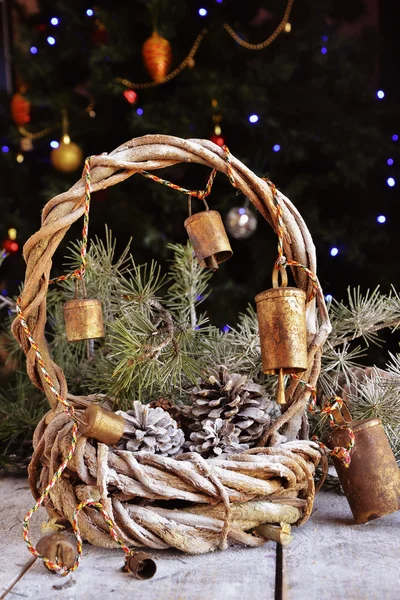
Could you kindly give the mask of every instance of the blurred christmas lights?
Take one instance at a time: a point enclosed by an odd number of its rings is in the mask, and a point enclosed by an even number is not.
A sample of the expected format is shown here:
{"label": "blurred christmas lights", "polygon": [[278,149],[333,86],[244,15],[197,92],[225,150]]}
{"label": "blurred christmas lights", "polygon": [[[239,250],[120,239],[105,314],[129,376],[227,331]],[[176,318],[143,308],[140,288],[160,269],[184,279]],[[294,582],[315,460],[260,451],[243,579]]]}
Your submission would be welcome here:
{"label": "blurred christmas lights", "polygon": [[2,152],[4,153],[8,153],[9,151],[9,147],[5,145],[3,146],[2,147]]}
{"label": "blurred christmas lights", "polygon": [[54,140],[50,142],[50,147],[54,149],[58,148],[59,146],[59,142],[55,140]]}
{"label": "blurred christmas lights", "polygon": [[387,185],[390,187],[394,187],[396,183],[395,179],[393,177],[389,177],[387,180]]}
{"label": "blurred christmas lights", "polygon": [[37,54],[38,50],[37,47],[33,46],[30,49],[30,53],[34,55]]}
{"label": "blurred christmas lights", "polygon": [[378,90],[376,93],[377,98],[379,99],[383,99],[385,96],[385,92],[382,90]]}
{"label": "blurred christmas lights", "polygon": [[396,142],[398,141],[399,137],[397,134],[393,134],[392,136],[392,140]]}
{"label": "blurred christmas lights", "polygon": [[54,37],[52,36],[48,36],[47,39],[48,44],[51,45],[55,45],[56,41]]}
{"label": "blurred christmas lights", "polygon": [[275,152],[279,152],[281,150],[281,146],[279,144],[275,144],[272,149],[274,153]]}
{"label": "blurred christmas lights", "polygon": [[327,53],[327,49],[326,47],[322,47],[321,49],[321,53],[325,55]]}
{"label": "blurred christmas lights", "polygon": [[387,161],[387,165],[392,166],[394,164],[394,160],[392,158],[388,158]]}
{"label": "blurred christmas lights", "polygon": [[337,247],[333,247],[332,249],[331,247],[330,254],[333,258],[334,257],[338,255],[339,251]]}
{"label": "blurred christmas lights", "polygon": [[332,301],[333,297],[331,294],[327,294],[325,297],[325,301],[329,303],[330,302]]}
{"label": "blurred christmas lights", "polygon": [[9,239],[13,241],[15,240],[17,236],[17,232],[15,228],[10,228],[8,231],[8,235]]}
{"label": "blurred christmas lights", "polygon": [[322,39],[323,42],[327,42],[328,41],[328,37],[327,35],[323,35],[321,39]]}
{"label": "blurred christmas lights", "polygon": [[94,15],[94,11],[91,9],[87,9],[86,11],[86,15],[90,17]]}
{"label": "blurred christmas lights", "polygon": [[258,122],[259,118],[259,116],[255,114],[251,114],[253,115],[250,115],[248,119],[250,123],[254,123]]}
{"label": "blurred christmas lights", "polygon": [[200,8],[198,11],[198,12],[201,17],[205,17],[207,14],[207,10],[204,8]]}
{"label": "blurred christmas lights", "polygon": [[136,115],[142,116],[144,114],[144,110],[141,108],[137,108],[136,113],[138,114]]}
{"label": "blurred christmas lights", "polygon": [[56,17],[52,17],[50,21],[51,25],[56,26],[59,24],[59,19]]}
{"label": "blurred christmas lights", "polygon": [[378,223],[382,224],[386,222],[386,217],[383,215],[379,215],[376,220],[377,220]]}

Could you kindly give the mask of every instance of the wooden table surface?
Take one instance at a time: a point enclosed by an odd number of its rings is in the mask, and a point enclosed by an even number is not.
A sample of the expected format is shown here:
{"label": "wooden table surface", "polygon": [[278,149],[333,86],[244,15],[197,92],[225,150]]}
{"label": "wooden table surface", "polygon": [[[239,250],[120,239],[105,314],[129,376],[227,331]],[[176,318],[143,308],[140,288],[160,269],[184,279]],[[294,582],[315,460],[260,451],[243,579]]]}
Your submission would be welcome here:
{"label": "wooden table surface", "polygon": [[[32,598],[46,600],[123,600],[128,599],[155,600],[400,600],[400,511],[364,525],[355,525],[345,498],[332,492],[320,492],[316,499],[312,517],[303,527],[293,529],[294,538],[291,545],[282,549],[282,557],[275,543],[269,542],[264,547],[255,549],[236,548],[201,556],[189,556],[176,552],[155,552],[158,569],[154,579],[147,581],[139,581],[120,571],[123,562],[123,551],[105,550],[85,545],[81,565],[76,572],[63,578],[48,572],[38,560],[8,595],[6,599]],[[0,596],[30,558],[21,534],[23,517],[33,503],[25,478],[5,478],[0,480]],[[33,539],[38,541],[41,523],[47,520],[45,512],[41,509],[35,515],[32,530]],[[276,581],[282,581],[282,591],[276,586]]]}

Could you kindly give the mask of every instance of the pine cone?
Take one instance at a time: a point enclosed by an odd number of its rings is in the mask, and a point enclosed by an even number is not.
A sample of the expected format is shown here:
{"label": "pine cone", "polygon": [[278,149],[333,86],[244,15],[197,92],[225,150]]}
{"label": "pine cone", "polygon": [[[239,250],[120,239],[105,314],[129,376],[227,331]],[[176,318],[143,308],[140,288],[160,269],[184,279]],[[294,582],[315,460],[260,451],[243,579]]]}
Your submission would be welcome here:
{"label": "pine cone", "polygon": [[179,454],[185,441],[184,434],[182,430],[178,428],[176,421],[165,411],[160,407],[154,408],[144,405],[137,400],[133,404],[133,409],[126,412],[120,411],[116,412],[125,418],[125,431],[120,441],[116,447],[134,452],[144,450],[159,454],[173,456]]}
{"label": "pine cone", "polygon": [[240,444],[239,439],[240,429],[231,424],[218,418],[214,421],[210,420],[206,421],[202,430],[197,432],[192,432],[190,436],[191,442],[187,442],[186,445],[192,452],[197,452],[207,458],[213,455],[219,455],[223,453],[237,453],[245,451],[250,447],[246,444]]}
{"label": "pine cone", "polygon": [[160,397],[160,398],[149,403],[149,407],[154,408],[161,407],[165,411],[170,414],[170,415],[177,423],[178,427],[182,426],[181,425],[180,420],[181,415],[181,411],[179,407],[177,407],[174,403],[167,399]]}
{"label": "pine cone", "polygon": [[198,386],[193,389],[191,395],[191,404],[181,411],[189,420],[189,430],[194,431],[201,431],[209,420],[214,421],[218,419],[233,424],[239,431],[239,443],[249,443],[252,447],[259,440],[264,430],[272,420],[270,414],[273,410],[274,405],[261,385],[256,384],[245,376],[236,373],[230,374],[225,366],[221,366],[216,374],[212,374],[206,379],[198,381]]}

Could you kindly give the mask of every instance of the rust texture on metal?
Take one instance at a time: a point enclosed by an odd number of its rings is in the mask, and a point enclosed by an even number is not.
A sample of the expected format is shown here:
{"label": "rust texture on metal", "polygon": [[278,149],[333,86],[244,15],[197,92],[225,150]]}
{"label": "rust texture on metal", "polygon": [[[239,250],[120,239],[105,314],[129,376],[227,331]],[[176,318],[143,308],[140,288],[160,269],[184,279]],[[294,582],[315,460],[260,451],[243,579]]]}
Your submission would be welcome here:
{"label": "rust texture on metal", "polygon": [[190,216],[185,220],[184,224],[191,242],[197,259],[201,266],[210,268],[214,271],[218,269],[218,264],[225,262],[231,257],[233,253],[224,226],[221,216],[218,211],[210,210],[206,210]]}
{"label": "rust texture on metal", "polygon": [[305,307],[306,295],[304,291],[293,287],[279,287],[272,288],[257,295],[255,299],[257,306],[257,312],[259,328],[263,370],[265,374],[279,374],[281,370],[283,374],[301,373],[307,369],[307,333]]}
{"label": "rust texture on metal", "polygon": [[70,569],[74,566],[77,556],[77,552],[76,545],[69,537],[62,533],[53,533],[40,538],[37,544],[36,548],[41,555],[44,556],[51,561]]}
{"label": "rust texture on metal", "polygon": [[[354,517],[357,523],[363,523],[400,510],[400,471],[390,446],[380,419],[375,418],[349,422],[349,424],[355,435],[355,446],[352,452],[350,465],[346,468],[340,460],[334,458],[334,464]],[[334,429],[327,440],[328,447],[347,446],[349,439],[348,434],[345,429]]]}
{"label": "rust texture on metal", "polygon": [[64,315],[66,330],[67,341],[75,341],[99,338],[104,337],[104,327],[101,301],[97,299],[85,299],[75,299],[67,302],[64,306]]}
{"label": "rust texture on metal", "polygon": [[134,552],[126,557],[124,570],[131,573],[133,575],[138,579],[144,580],[151,579],[155,574],[157,570],[157,566],[155,561],[150,555],[144,552]]}
{"label": "rust texture on metal", "polygon": [[82,420],[79,424],[79,430],[82,435],[89,438],[93,438],[100,442],[109,445],[114,445],[120,440],[124,432],[125,422],[122,416],[110,411],[104,409],[97,405],[90,405],[83,413]]}

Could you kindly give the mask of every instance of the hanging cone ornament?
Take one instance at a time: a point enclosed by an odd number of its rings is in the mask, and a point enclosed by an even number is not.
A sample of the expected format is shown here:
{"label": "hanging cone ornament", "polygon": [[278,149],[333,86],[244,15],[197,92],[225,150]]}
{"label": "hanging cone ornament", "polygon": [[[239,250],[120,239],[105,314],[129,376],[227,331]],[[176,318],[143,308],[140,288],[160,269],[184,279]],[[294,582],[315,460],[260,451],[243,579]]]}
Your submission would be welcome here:
{"label": "hanging cone ornament", "polygon": [[170,43],[164,38],[159,35],[157,31],[154,31],[151,37],[144,42],[142,49],[142,55],[147,70],[150,76],[154,81],[158,82],[165,78],[169,71],[172,61],[172,53]]}
{"label": "hanging cone ornament", "polygon": [[[295,287],[287,287],[287,277],[286,270],[282,267],[273,271],[273,288],[258,294],[255,298],[257,309],[263,370],[264,374],[278,374],[278,388],[277,403],[286,404],[284,374],[298,374],[304,372],[307,368],[307,336],[305,306],[306,296],[305,292]],[[278,275],[280,271],[283,283],[278,286]]]}
{"label": "hanging cone ornament", "polygon": [[214,271],[218,270],[218,264],[227,261],[233,254],[223,223],[220,213],[213,210],[209,210],[207,205],[207,210],[191,215],[191,204],[189,200],[189,212],[190,216],[185,220],[184,225],[188,234],[189,239],[193,247],[197,260],[202,267],[207,267]]}
{"label": "hanging cone ornament", "polygon": [[384,430],[381,419],[377,418],[372,418],[355,421],[352,420],[347,408],[344,404],[340,412],[339,408],[332,412],[336,426],[328,437],[327,446],[332,449],[338,447],[346,447],[350,440],[349,427],[354,435],[354,447],[351,453],[351,462],[347,465],[333,455],[333,461],[342,486],[354,517],[357,523],[364,523],[396,511],[400,509],[400,471]]}

